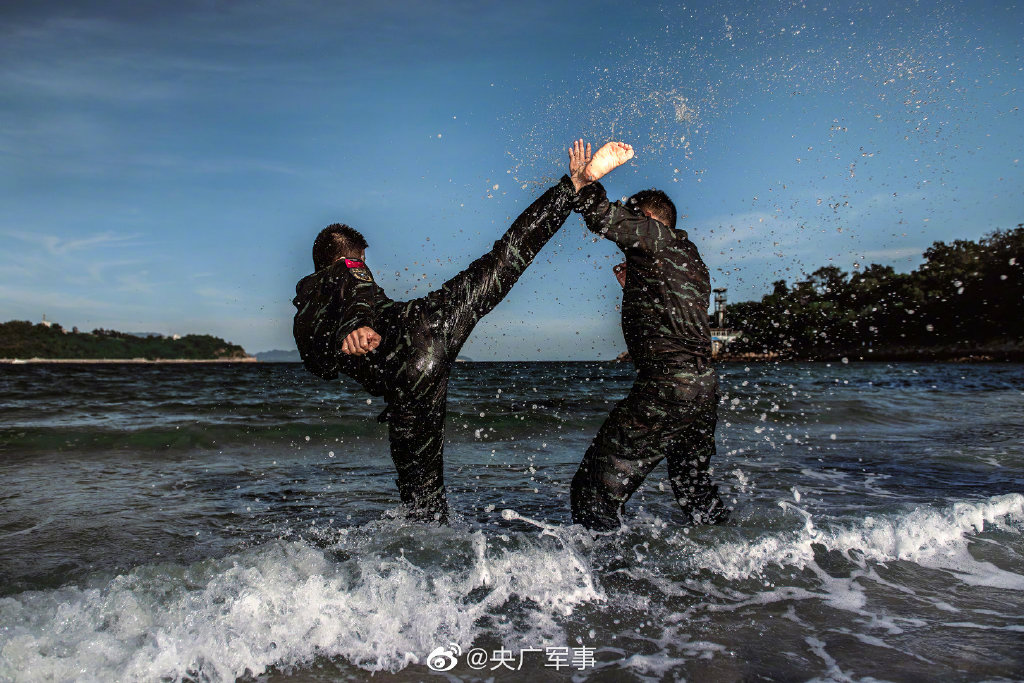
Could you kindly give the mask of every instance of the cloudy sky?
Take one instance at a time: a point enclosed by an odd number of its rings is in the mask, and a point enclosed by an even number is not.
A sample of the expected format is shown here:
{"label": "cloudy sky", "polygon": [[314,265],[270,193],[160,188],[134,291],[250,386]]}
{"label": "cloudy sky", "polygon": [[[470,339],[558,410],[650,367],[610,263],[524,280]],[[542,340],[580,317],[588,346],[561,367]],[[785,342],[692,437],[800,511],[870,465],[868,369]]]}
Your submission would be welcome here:
{"label": "cloudy sky", "polygon": [[[777,278],[792,281],[828,263],[850,272],[871,262],[911,270],[932,241],[979,237],[1024,221],[1024,119],[1024,7],[1011,2],[765,2],[644,3],[474,2],[228,2],[4,2],[0,27],[0,320],[49,318],[70,327],[219,335],[254,351],[294,348],[290,328],[294,283],[311,270],[310,245],[320,227],[339,220],[358,227],[369,239],[368,262],[391,297],[421,296],[482,254],[518,213],[566,170],[565,148],[573,138],[630,141],[638,156],[605,182],[615,198],[654,185],[673,195],[691,235],[731,301],[760,298]],[[608,358],[623,349],[616,308],[620,296],[609,267],[619,260],[614,246],[592,240],[573,216],[504,303],[478,327],[464,353],[476,359]]]}

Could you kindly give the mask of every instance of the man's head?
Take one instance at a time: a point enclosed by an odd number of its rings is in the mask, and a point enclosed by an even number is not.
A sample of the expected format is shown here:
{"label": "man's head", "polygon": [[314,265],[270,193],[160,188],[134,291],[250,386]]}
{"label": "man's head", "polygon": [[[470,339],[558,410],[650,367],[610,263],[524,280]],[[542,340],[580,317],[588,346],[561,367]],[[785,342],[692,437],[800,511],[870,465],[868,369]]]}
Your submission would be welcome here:
{"label": "man's head", "polygon": [[667,194],[660,190],[650,189],[636,193],[627,200],[626,206],[639,211],[668,227],[675,228],[677,215],[675,206]]}
{"label": "man's head", "polygon": [[343,224],[336,223],[328,226],[319,233],[314,242],[312,253],[315,270],[319,271],[331,265],[340,259],[345,258],[363,260],[367,243],[364,237],[355,229]]}

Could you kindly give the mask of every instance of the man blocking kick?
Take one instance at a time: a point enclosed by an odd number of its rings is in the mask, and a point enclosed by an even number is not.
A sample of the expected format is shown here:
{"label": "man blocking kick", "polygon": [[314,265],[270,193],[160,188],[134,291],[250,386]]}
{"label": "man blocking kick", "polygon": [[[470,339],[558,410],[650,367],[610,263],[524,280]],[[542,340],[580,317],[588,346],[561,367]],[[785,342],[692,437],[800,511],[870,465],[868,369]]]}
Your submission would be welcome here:
{"label": "man blocking kick", "polygon": [[571,166],[584,166],[583,172],[572,177],[579,196],[577,206],[589,230],[614,242],[623,252],[627,261],[615,267],[616,276],[623,288],[622,327],[627,347],[639,375],[627,397],[614,408],[586,453],[570,486],[573,521],[598,530],[617,528],[626,502],[658,463],[665,458],[673,491],[689,522],[718,524],[729,515],[709,474],[710,459],[714,456],[718,395],[718,376],[709,362],[711,344],[707,310],[711,291],[709,272],[686,232],[676,228],[676,208],[665,192],[646,189],[621,202],[610,203],[598,179],[633,157],[632,146],[612,141],[590,156],[590,147],[578,141],[570,152]]}
{"label": "man blocking kick", "polygon": [[358,230],[336,223],[320,231],[313,245],[314,272],[297,283],[293,335],[307,370],[325,379],[336,379],[340,373],[356,380],[372,395],[385,397],[388,406],[381,418],[388,421],[391,453],[397,472],[400,498],[415,519],[447,522],[448,510],[443,474],[443,448],[447,390],[450,368],[477,322],[507,295],[514,284],[568,217],[577,193],[566,175],[522,213],[490,250],[434,292],[410,301],[394,301],[385,294],[365,262],[366,241]]}

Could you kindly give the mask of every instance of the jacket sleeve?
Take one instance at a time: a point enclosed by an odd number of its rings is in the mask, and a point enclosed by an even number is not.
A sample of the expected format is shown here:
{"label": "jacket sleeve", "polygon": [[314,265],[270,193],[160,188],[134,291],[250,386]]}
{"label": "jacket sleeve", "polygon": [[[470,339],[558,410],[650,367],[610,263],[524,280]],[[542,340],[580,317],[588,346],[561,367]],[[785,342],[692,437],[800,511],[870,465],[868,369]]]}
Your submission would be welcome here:
{"label": "jacket sleeve", "polygon": [[589,230],[612,241],[622,249],[640,249],[646,252],[655,252],[677,240],[676,231],[640,213],[631,211],[619,202],[608,202],[605,189],[598,181],[587,185],[579,190],[576,207],[582,215]]}
{"label": "jacket sleeve", "polygon": [[371,282],[359,281],[346,273],[345,280],[340,292],[338,329],[336,337],[340,343],[351,332],[362,327],[370,327],[376,331],[376,319],[374,302],[376,285]]}

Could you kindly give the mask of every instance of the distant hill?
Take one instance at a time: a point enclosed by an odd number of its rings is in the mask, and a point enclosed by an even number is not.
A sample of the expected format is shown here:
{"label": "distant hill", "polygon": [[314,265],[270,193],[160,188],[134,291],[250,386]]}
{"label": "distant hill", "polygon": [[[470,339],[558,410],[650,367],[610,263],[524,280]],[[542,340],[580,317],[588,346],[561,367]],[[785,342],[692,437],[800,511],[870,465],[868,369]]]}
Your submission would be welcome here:
{"label": "distant hill", "polygon": [[87,333],[66,330],[56,323],[36,324],[26,321],[11,321],[0,324],[0,358],[15,359],[66,359],[89,360],[117,359],[178,360],[244,360],[249,356],[242,347],[210,335],[187,335],[175,338],[160,335],[144,337],[112,330],[97,329]]}
{"label": "distant hill", "polygon": [[296,350],[274,350],[256,353],[255,356],[259,362],[301,362],[300,353]]}

